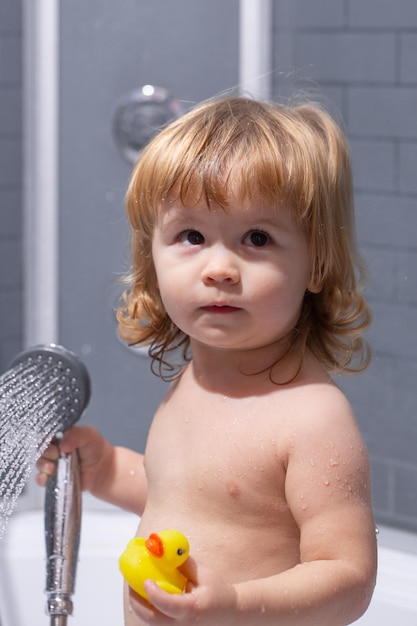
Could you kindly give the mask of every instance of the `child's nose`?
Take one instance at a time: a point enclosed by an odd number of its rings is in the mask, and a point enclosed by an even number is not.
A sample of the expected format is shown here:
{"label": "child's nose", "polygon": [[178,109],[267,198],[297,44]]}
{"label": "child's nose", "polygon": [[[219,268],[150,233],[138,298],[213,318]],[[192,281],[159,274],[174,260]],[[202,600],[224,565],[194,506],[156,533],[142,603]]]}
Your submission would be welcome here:
{"label": "child's nose", "polygon": [[240,273],[237,261],[233,253],[223,248],[221,249],[211,250],[205,266],[202,273],[202,281],[207,284],[218,283],[235,284],[240,281]]}

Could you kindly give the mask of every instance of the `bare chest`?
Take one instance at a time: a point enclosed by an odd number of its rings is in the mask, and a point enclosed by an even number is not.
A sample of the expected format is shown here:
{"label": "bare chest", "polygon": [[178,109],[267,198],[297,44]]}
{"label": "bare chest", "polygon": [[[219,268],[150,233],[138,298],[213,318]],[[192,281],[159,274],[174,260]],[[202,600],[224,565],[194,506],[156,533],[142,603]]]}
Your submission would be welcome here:
{"label": "bare chest", "polygon": [[[221,560],[222,572],[227,572],[231,580],[245,579],[249,576],[269,575],[273,571],[293,566],[298,560],[298,531],[285,497],[286,454],[288,447],[288,420],[266,401],[224,398],[219,397],[205,403],[189,394],[184,400],[179,394],[160,408],[152,425],[145,454],[145,463],[148,482],[148,498],[140,529],[141,535],[166,527],[175,527],[182,530],[188,536],[195,557],[210,566],[218,567]],[[252,556],[252,562],[248,560],[248,547]]]}
{"label": "bare chest", "polygon": [[189,402],[179,400],[164,407],[157,413],[149,437],[145,458],[149,492],[149,499],[174,504],[185,509],[202,510],[209,507],[211,516],[216,513],[220,517],[246,519],[248,524],[258,522],[260,517],[274,518],[277,514],[286,510],[284,493],[285,471],[285,453],[287,442],[285,422],[254,400],[250,402],[218,398],[207,407]]}

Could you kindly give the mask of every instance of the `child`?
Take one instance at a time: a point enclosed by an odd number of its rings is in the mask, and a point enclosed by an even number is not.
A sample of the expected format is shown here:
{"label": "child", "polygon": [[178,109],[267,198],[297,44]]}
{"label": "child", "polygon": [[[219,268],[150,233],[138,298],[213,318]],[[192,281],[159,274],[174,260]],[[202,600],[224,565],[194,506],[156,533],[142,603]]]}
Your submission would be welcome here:
{"label": "child", "polygon": [[[150,605],[130,590],[125,590],[125,625],[155,624],[339,626],[353,622],[366,610],[373,591],[376,568],[376,547],[367,452],[346,398],[329,377],[332,372],[362,371],[367,363],[367,349],[361,337],[371,317],[357,284],[359,264],[355,248],[350,166],[346,142],[340,128],[315,104],[277,106],[235,96],[202,104],[172,124],[151,141],[136,163],[127,195],[127,210],[132,232],[133,266],[123,304],[118,313],[120,335],[130,344],[146,343],[161,373],[174,379],[154,418],[144,456],[110,444],[92,427],[79,426],[67,431],[60,447],[65,451],[80,450],[83,489],[140,515],[139,536],[167,528],[176,528],[188,536],[192,552],[185,571],[190,580],[187,594],[170,596],[149,580],[146,584]],[[53,470],[58,451],[52,445],[39,462],[38,482],[43,485]],[[179,372],[169,368],[170,351],[181,349],[186,360]]]}

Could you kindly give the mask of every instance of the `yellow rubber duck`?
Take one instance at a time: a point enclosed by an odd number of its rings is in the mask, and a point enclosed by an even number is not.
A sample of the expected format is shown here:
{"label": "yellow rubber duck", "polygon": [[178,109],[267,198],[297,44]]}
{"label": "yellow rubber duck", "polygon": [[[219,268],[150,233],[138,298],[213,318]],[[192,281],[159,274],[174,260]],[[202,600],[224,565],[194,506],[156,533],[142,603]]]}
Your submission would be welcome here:
{"label": "yellow rubber duck", "polygon": [[125,550],[119,559],[119,565],[121,572],[129,586],[137,593],[147,600],[149,599],[144,587],[144,582],[150,579],[154,580],[160,588],[167,592],[180,594],[184,592],[187,579],[178,569],[187,560],[189,552],[189,543],[187,539],[180,531],[169,529],[152,534],[146,539],[139,537],[130,540]]}

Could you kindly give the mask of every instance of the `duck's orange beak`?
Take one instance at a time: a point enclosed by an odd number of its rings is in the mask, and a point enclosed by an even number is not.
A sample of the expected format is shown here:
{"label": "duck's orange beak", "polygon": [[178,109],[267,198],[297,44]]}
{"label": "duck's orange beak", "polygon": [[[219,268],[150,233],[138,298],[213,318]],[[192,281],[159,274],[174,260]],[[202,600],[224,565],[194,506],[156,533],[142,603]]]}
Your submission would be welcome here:
{"label": "duck's orange beak", "polygon": [[158,534],[152,533],[148,538],[145,543],[146,547],[151,554],[157,557],[162,557],[164,553],[164,547],[161,539]]}

